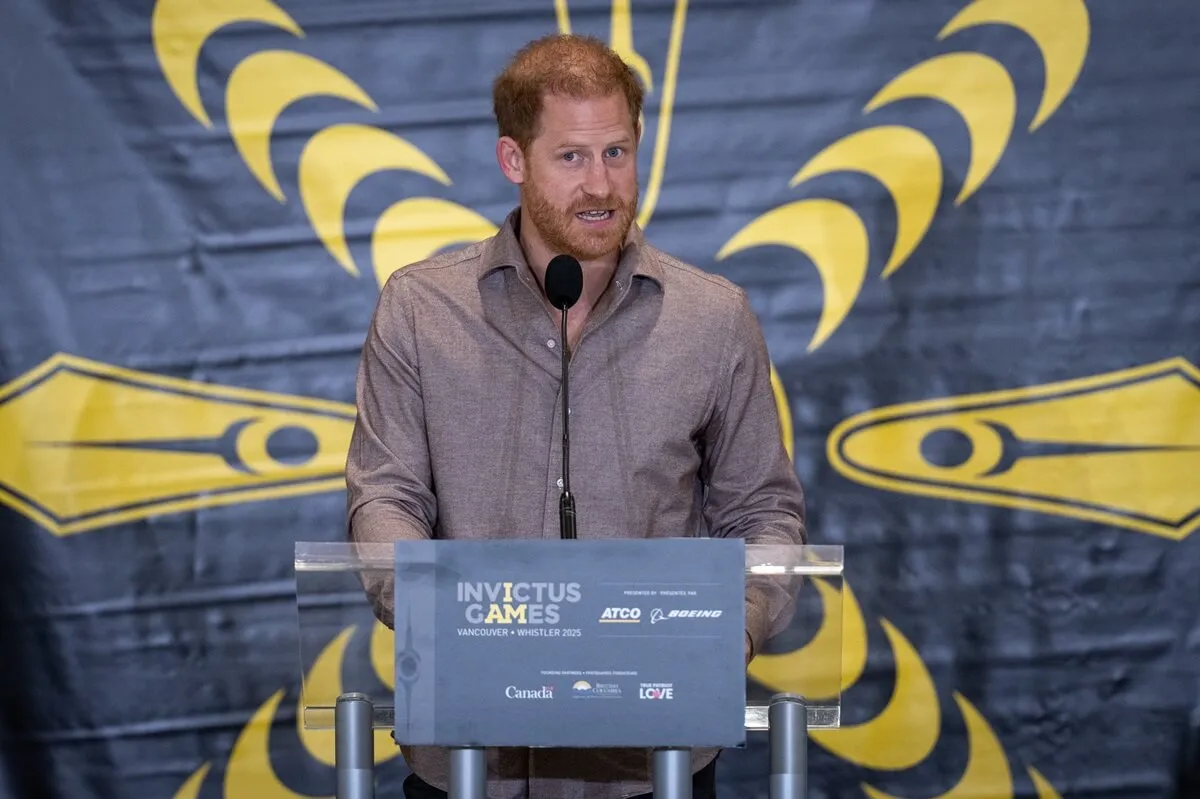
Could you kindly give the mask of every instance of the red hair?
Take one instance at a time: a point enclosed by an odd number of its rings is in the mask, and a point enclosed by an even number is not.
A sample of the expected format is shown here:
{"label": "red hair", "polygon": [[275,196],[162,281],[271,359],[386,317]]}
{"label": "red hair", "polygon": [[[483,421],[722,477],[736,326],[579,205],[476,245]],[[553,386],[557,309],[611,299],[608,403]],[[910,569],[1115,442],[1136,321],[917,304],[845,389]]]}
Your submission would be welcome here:
{"label": "red hair", "polygon": [[636,133],[643,105],[644,91],[635,73],[616,52],[594,37],[559,34],[544,37],[530,43],[518,51],[493,84],[493,111],[497,121],[499,135],[513,138],[524,151],[538,134],[538,123],[545,95],[560,95],[576,99],[603,98],[617,92],[624,95]]}

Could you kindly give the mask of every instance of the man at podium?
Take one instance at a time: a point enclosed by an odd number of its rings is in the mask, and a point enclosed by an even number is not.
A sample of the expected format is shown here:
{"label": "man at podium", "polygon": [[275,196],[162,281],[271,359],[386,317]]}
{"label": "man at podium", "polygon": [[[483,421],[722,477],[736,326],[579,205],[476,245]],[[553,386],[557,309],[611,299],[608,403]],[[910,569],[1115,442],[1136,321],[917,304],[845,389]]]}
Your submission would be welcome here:
{"label": "man at podium", "polygon": [[[519,202],[492,238],[397,269],[382,288],[361,356],[356,397],[358,413],[346,462],[349,537],[358,543],[437,538],[570,537],[563,502],[574,504],[569,524],[578,539],[711,536],[789,545],[805,543],[803,495],[782,440],[764,338],[744,292],[729,281],[681,261],[649,244],[635,220],[638,203],[638,156],[643,90],[634,72],[604,43],[578,36],[550,36],[522,48],[495,81],[496,156],[502,175],[519,188]],[[651,753],[644,750],[507,749],[487,752],[489,797],[616,799],[652,793]],[[414,774],[404,783],[407,797],[446,797],[449,769],[446,750],[404,746],[401,751]],[[746,662],[764,643],[779,609],[762,593],[747,591]],[[695,751],[693,796],[713,797],[716,751]],[[366,586],[380,621],[394,626],[391,579]],[[548,267],[560,255],[580,266],[574,283],[547,286]],[[569,421],[569,451],[562,434]]]}

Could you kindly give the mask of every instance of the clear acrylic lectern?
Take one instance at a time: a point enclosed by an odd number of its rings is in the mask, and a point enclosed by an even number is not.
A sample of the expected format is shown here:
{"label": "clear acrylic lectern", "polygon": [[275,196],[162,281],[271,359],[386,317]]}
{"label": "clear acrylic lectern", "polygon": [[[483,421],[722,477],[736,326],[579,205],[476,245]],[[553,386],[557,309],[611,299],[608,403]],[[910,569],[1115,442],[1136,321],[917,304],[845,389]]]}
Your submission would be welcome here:
{"label": "clear acrylic lectern", "polygon": [[[397,549],[387,544],[300,542],[294,548],[302,683],[300,705],[304,730],[334,730],[338,799],[374,798],[375,745],[396,746],[390,737],[376,738],[375,731],[397,731],[397,686],[410,679],[416,664],[406,661],[405,644],[388,625],[411,631],[411,615],[403,617],[402,598],[382,610],[377,586],[387,585],[387,597],[414,597],[394,582],[397,572]],[[791,546],[748,544],[744,548],[745,597],[771,596],[768,637],[748,667],[744,683],[744,732],[767,732],[771,799],[802,799],[806,794],[808,729],[836,729],[840,724],[843,550],[841,546]],[[647,744],[655,750],[653,789],[659,799],[691,799],[691,746],[705,746],[705,740],[685,745],[674,739],[668,745]],[[440,741],[452,749],[451,799],[484,799],[487,762],[477,740]],[[705,611],[665,610],[650,606],[664,602],[625,602],[648,623],[650,613],[694,615]],[[596,679],[583,675],[571,686],[577,690],[594,691]],[[605,703],[561,703],[565,713]],[[551,542],[561,552],[575,543]],[[441,547],[470,542],[439,541]]]}

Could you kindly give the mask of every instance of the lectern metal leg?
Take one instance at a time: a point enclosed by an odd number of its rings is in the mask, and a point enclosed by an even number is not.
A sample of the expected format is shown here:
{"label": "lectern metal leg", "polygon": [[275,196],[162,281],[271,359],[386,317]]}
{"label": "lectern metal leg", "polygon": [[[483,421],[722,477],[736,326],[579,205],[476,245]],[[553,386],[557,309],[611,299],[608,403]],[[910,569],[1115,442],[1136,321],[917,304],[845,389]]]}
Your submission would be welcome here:
{"label": "lectern metal leg", "polygon": [[805,799],[807,792],[807,753],[808,739],[806,702],[802,697],[791,694],[778,694],[772,698],[768,711],[768,731],[770,758],[770,780],[769,793],[770,799]]}
{"label": "lectern metal leg", "polygon": [[450,755],[449,799],[486,799],[486,750],[482,748],[453,748]]}
{"label": "lectern metal leg", "polygon": [[654,757],[653,790],[654,799],[692,799],[692,754],[690,749],[663,748],[655,750]]}
{"label": "lectern metal leg", "polygon": [[335,709],[335,761],[337,780],[337,799],[374,799],[373,707],[368,697],[360,693],[347,693],[338,697]]}

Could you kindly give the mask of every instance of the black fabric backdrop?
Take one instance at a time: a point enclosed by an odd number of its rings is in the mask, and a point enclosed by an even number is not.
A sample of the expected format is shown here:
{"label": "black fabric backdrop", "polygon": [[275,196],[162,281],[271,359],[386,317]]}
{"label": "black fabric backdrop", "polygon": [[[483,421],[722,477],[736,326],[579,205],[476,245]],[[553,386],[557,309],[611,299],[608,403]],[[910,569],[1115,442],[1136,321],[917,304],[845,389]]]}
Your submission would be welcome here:
{"label": "black fabric backdrop", "polygon": [[[656,245],[746,287],[769,340],[797,470],[807,490],[814,542],[846,546],[844,729],[814,736],[812,796],[1181,797],[1200,793],[1200,525],[1200,115],[1194,3],[1055,0],[798,0],[622,2],[282,0],[6,0],[0,12],[0,544],[0,797],[268,798],[333,794],[329,741],[298,736],[293,542],[339,539],[344,505],[341,481],[359,346],[383,276],[419,255],[487,234],[516,200],[494,163],[489,81],[523,42],[559,28],[607,36],[627,30],[651,87],[642,154],[643,222]],[[766,797],[763,737],[722,757],[722,794]],[[394,791],[407,771],[393,751],[381,751],[381,788]],[[773,686],[751,666],[752,691]]]}

